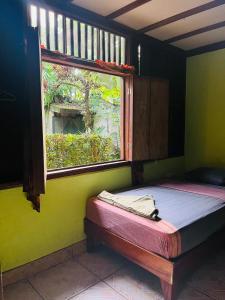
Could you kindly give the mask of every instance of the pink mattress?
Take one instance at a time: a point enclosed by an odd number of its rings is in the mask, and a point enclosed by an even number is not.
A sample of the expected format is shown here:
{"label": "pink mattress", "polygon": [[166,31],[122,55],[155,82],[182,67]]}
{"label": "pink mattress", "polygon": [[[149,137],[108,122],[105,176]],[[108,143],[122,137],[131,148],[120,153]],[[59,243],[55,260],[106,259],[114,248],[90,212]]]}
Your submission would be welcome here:
{"label": "pink mattress", "polygon": [[211,235],[225,226],[225,187],[221,187],[193,184],[182,182],[165,182],[151,186],[135,189],[120,193],[120,195],[152,195],[155,200],[161,220],[156,222],[136,215],[114,206],[106,203],[94,197],[88,201],[87,208],[86,217],[91,221],[117,235],[149,251],[154,252],[166,258],[174,258],[188,251],[208,239]]}
{"label": "pink mattress", "polygon": [[88,203],[86,216],[89,220],[115,234],[122,237],[139,246],[145,249],[159,254],[167,258],[178,256],[181,252],[181,244],[179,231],[171,224],[163,220],[157,222],[146,219],[106,203],[96,198],[91,198]]}

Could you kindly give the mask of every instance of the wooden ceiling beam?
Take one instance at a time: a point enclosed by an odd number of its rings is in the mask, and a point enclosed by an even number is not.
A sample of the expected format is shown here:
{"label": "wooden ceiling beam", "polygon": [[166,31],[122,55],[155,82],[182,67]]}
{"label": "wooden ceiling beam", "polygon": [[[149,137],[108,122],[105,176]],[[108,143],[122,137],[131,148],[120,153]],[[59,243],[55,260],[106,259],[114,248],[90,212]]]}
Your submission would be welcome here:
{"label": "wooden ceiling beam", "polygon": [[185,51],[186,52],[186,56],[190,57],[191,56],[199,55],[204,53],[218,50],[223,49],[225,48],[225,40],[223,41],[222,41],[215,43],[207,45],[200,47]]}
{"label": "wooden ceiling beam", "polygon": [[138,30],[140,31],[138,32],[145,33],[161,27],[177,21],[183,19],[210,9],[212,9],[221,5],[225,4],[225,0],[215,0],[210,2],[193,8],[178,14],[162,20],[160,21],[144,27]]}
{"label": "wooden ceiling beam", "polygon": [[121,8],[106,16],[106,18],[110,19],[114,19],[126,13],[139,7],[140,6],[141,6],[148,2],[153,1],[151,0],[137,0]]}
{"label": "wooden ceiling beam", "polygon": [[188,38],[189,38],[196,35],[207,32],[223,27],[225,27],[225,21],[223,21],[204,27],[202,27],[198,29],[182,34],[171,38],[166,40],[164,40],[164,42],[169,43],[171,43]]}

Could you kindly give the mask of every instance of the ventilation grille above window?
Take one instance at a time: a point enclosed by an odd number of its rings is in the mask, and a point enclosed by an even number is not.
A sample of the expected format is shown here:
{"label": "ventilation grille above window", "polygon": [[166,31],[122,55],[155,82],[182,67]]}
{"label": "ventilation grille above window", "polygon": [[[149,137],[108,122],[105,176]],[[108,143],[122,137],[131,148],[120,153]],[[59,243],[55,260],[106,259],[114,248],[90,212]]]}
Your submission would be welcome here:
{"label": "ventilation grille above window", "polygon": [[58,51],[63,54],[87,60],[92,60],[100,59],[109,62],[115,62],[118,64],[125,64],[125,48],[126,39],[123,37],[96,27],[65,16],[61,14],[33,5],[30,5],[31,26],[35,27],[39,27],[42,46],[49,50]]}

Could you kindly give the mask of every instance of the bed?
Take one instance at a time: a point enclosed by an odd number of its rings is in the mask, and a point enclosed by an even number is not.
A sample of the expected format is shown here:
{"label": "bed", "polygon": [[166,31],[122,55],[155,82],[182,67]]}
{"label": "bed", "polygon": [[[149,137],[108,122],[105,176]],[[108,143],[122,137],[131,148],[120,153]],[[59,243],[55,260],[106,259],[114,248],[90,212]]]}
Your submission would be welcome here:
{"label": "bed", "polygon": [[159,210],[160,221],[153,221],[149,219],[141,217],[104,202],[95,197],[88,200],[85,224],[85,229],[87,236],[88,250],[92,251],[101,243],[105,244],[154,274],[160,278],[165,300],[175,299],[178,294],[179,288],[179,280],[182,281],[185,276],[206,257],[218,249],[225,239],[225,188],[213,185],[199,184],[182,181],[163,181],[144,187],[129,190],[117,193],[121,195],[144,195],[148,194],[153,196],[156,202],[156,206]]}

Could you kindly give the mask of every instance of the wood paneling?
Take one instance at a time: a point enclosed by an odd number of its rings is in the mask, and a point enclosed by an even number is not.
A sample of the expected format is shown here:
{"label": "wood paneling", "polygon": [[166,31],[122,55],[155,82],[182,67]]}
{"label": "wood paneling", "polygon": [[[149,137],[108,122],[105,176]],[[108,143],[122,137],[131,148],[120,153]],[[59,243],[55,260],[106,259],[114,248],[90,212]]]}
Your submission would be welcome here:
{"label": "wood paneling", "polygon": [[132,141],[133,147],[132,160],[148,160],[150,151],[150,109],[151,105],[150,100],[150,84],[148,78],[134,78],[133,97],[133,137]]}
{"label": "wood paneling", "polygon": [[186,79],[186,57],[183,52],[166,46],[150,38],[139,36],[134,36],[132,40],[131,51],[131,64],[135,66],[136,70],[138,70],[137,48],[140,43],[141,47],[141,76],[147,76],[168,79],[170,84],[169,99],[169,117],[168,140],[168,147],[169,157],[180,156],[184,154],[184,135],[185,113],[185,101]]}
{"label": "wood paneling", "polygon": [[168,157],[168,119],[169,97],[169,82],[166,80],[159,80],[155,79],[150,81],[151,98],[150,117],[150,154],[149,158],[152,160],[166,158]]}
{"label": "wood paneling", "polygon": [[168,80],[149,78],[139,78],[134,78],[133,95],[133,126],[132,149],[131,160],[137,161],[138,160],[154,160],[168,157],[168,116],[169,94],[169,84]]}

